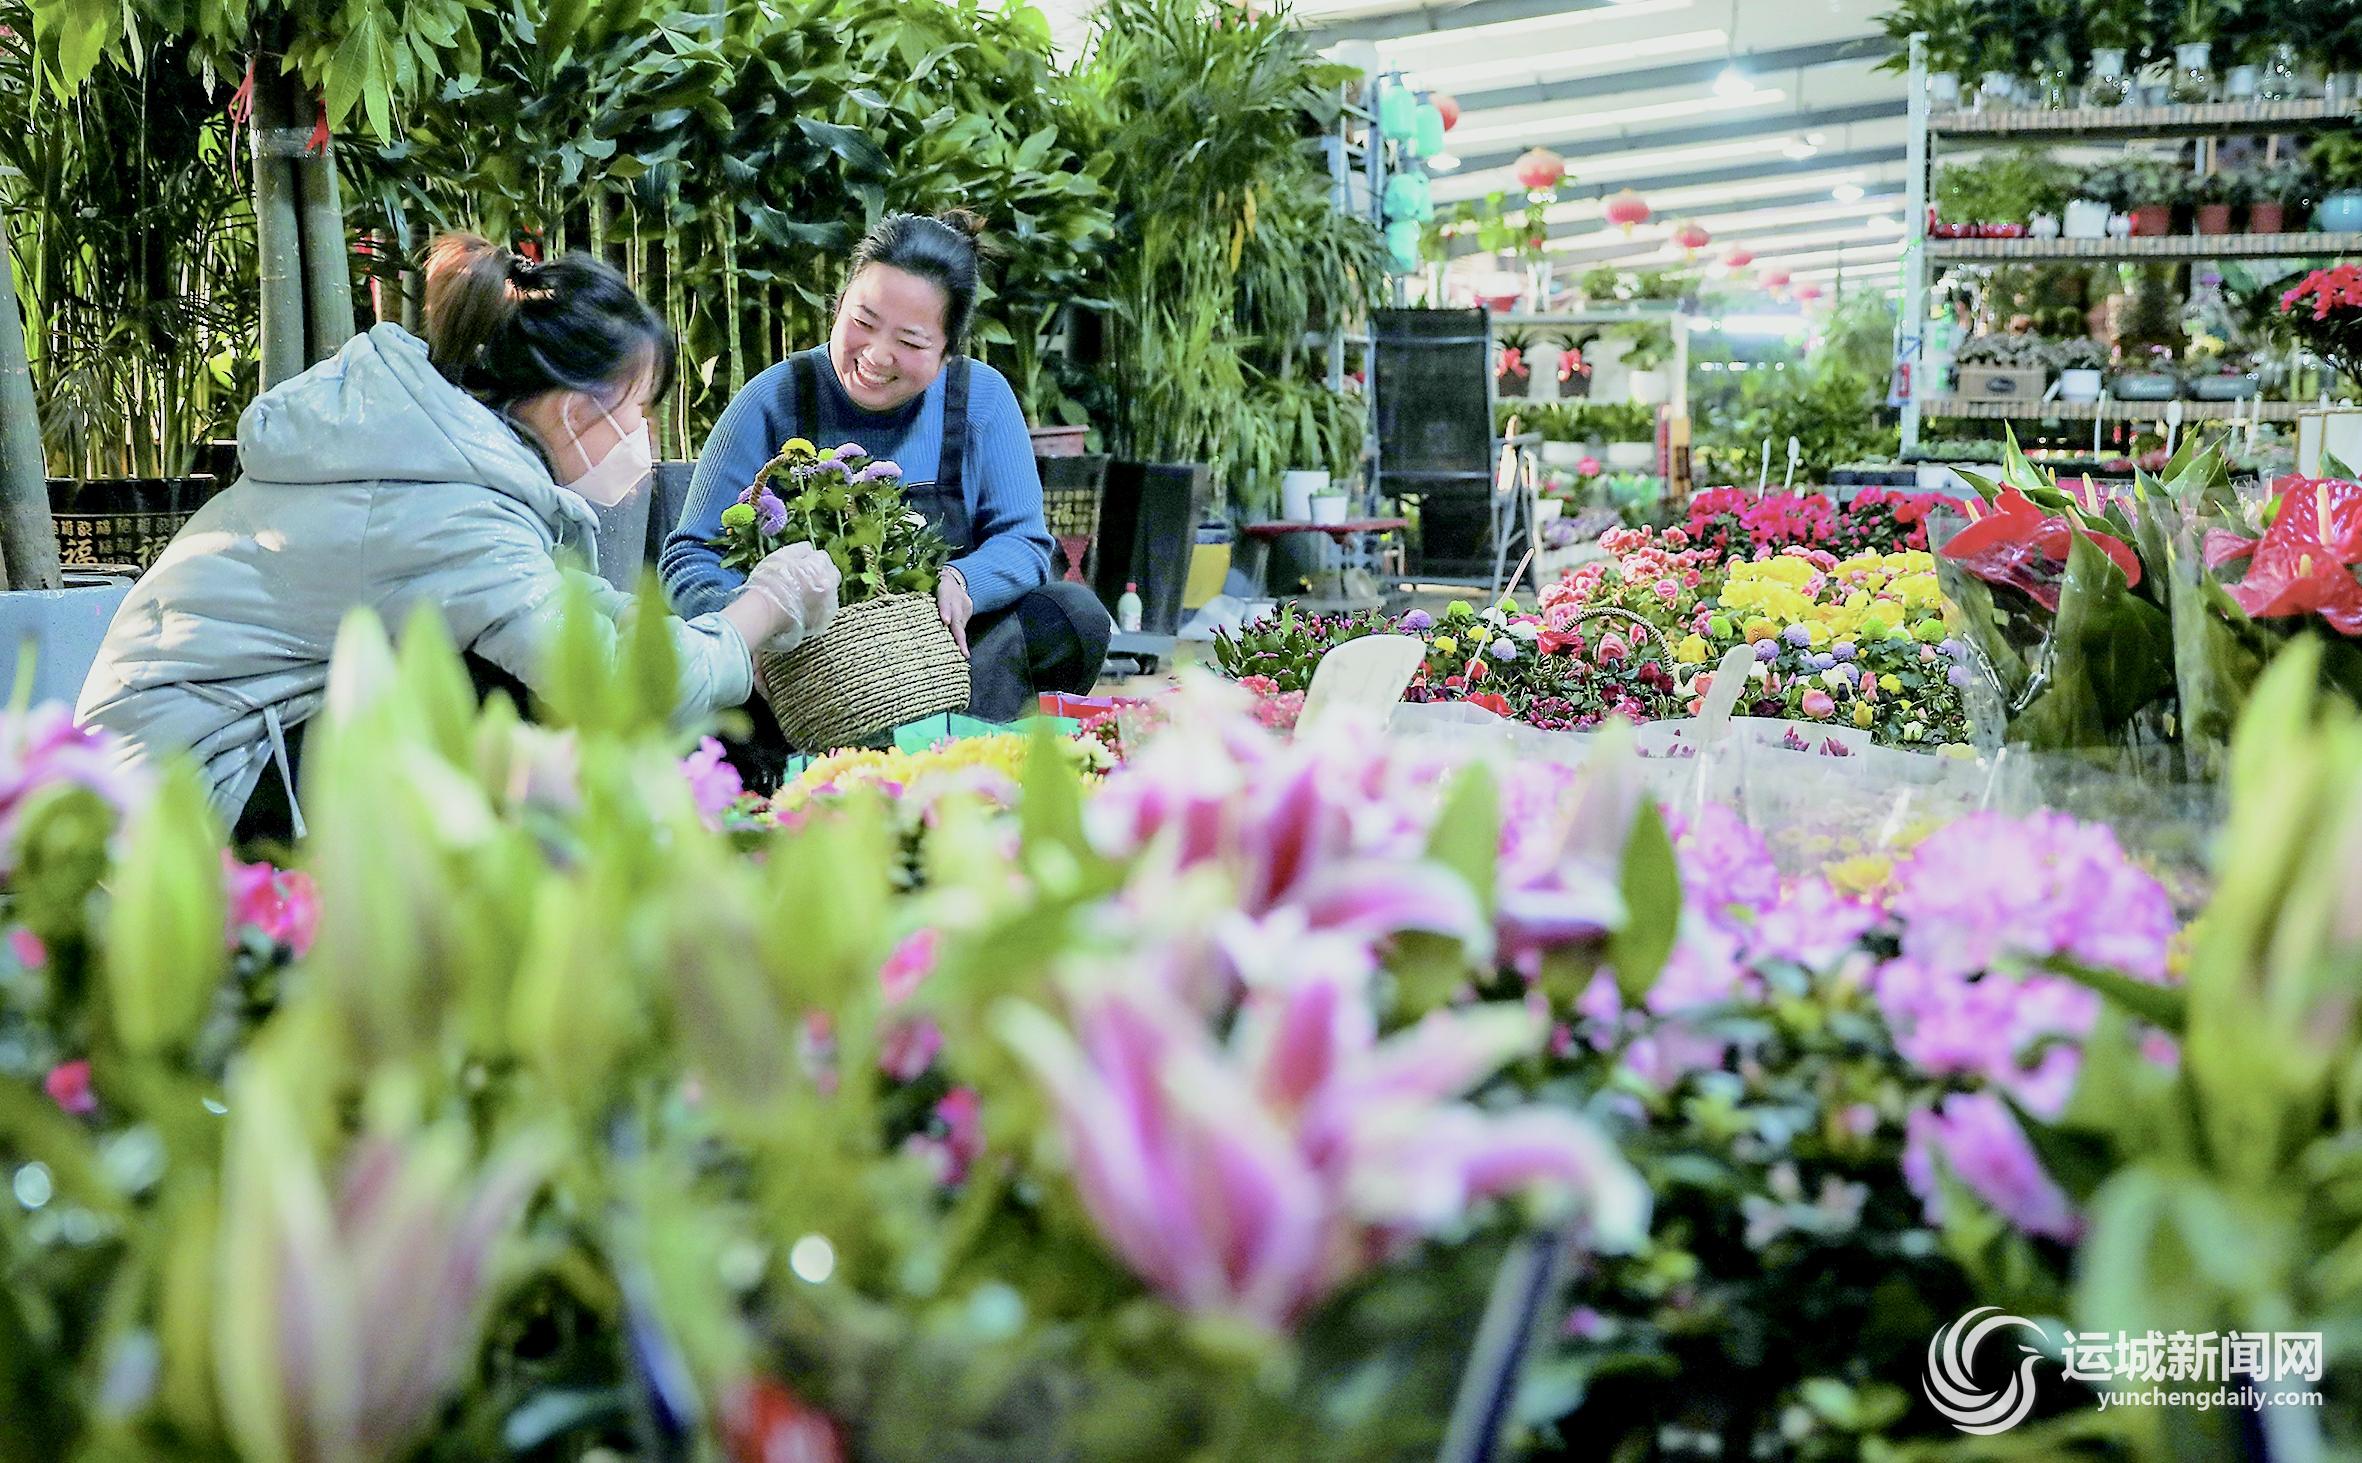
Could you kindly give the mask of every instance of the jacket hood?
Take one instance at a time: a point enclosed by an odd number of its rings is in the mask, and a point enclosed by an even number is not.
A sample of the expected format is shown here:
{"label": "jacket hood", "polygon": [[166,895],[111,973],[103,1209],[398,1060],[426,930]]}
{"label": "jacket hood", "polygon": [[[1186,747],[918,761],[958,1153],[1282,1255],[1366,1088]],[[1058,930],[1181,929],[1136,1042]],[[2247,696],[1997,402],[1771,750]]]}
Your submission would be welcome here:
{"label": "jacket hood", "polygon": [[247,477],[282,485],[379,482],[472,483],[514,499],[553,527],[561,541],[588,544],[596,523],[584,501],[556,485],[539,456],[489,408],[453,385],[433,366],[425,343],[396,324],[382,323],[351,340],[334,356],[258,397],[239,419],[240,468]]}

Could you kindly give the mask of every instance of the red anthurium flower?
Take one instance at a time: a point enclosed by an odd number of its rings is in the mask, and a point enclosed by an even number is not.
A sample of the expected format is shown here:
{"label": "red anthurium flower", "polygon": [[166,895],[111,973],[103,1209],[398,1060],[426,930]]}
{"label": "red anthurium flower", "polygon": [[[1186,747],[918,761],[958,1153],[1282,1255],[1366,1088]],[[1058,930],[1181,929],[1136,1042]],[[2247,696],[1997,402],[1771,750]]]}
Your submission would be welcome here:
{"label": "red anthurium flower", "polygon": [[791,1391],[771,1378],[757,1377],[738,1383],[725,1399],[722,1419],[725,1450],[732,1463],[842,1463],[845,1453],[834,1423],[824,1414],[806,1405]]}
{"label": "red anthurium flower", "polygon": [[1467,704],[1478,706],[1504,718],[1514,718],[1515,714],[1513,706],[1505,697],[1495,693],[1479,693],[1464,698]]}
{"label": "red anthurium flower", "polygon": [[[1992,505],[1942,549],[1943,555],[1989,583],[2017,587],[2054,612],[2060,603],[2057,568],[2067,562],[2074,529],[2064,515],[2048,516],[2020,490],[2006,487]],[[2116,537],[2085,527],[2084,534],[2121,569],[2129,585],[2139,584],[2142,570],[2137,555]]]}
{"label": "red anthurium flower", "polygon": [[[2362,582],[2357,582],[2352,566],[2362,561],[2362,482],[2283,478],[2278,516],[2253,548],[2250,566],[2240,583],[2227,586],[2229,594],[2253,617],[2277,617],[2316,613],[2342,634],[2362,637]],[[2210,565],[2215,562],[2216,539],[2210,534],[2206,551]]]}

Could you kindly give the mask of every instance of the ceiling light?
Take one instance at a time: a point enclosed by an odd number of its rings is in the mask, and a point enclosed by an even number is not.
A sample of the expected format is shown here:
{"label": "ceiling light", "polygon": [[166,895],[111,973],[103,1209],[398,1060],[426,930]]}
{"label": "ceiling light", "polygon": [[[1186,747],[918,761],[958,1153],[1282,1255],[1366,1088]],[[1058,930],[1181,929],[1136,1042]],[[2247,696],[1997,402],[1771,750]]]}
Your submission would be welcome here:
{"label": "ceiling light", "polygon": [[1818,146],[1806,141],[1790,141],[1781,148],[1782,154],[1791,161],[1806,161],[1818,154]]}
{"label": "ceiling light", "polygon": [[1903,231],[1903,223],[1899,218],[1889,215],[1879,215],[1868,220],[1866,227],[1869,232],[1883,234],[1899,233]]}
{"label": "ceiling light", "polygon": [[1713,82],[1713,90],[1718,96],[1727,97],[1743,96],[1754,90],[1753,84],[1747,75],[1733,64],[1725,67]]}
{"label": "ceiling light", "polygon": [[1814,131],[1806,134],[1805,141],[1812,146],[1818,147],[1826,143],[1826,133],[1821,131]]}
{"label": "ceiling light", "polygon": [[1439,153],[1426,160],[1428,168],[1435,173],[1448,173],[1461,167],[1461,158],[1449,153]]}
{"label": "ceiling light", "polygon": [[1860,184],[1849,181],[1838,184],[1832,190],[1832,197],[1837,201],[1850,203],[1860,200],[1864,195],[1865,190]]}

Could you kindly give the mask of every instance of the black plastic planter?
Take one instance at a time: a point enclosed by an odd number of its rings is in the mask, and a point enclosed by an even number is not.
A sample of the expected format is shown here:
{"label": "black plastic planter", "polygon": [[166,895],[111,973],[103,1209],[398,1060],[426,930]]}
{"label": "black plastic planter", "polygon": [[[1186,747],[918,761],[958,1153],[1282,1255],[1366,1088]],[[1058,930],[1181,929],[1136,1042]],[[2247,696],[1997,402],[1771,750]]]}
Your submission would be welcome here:
{"label": "black plastic planter", "polygon": [[1141,630],[1145,634],[1169,636],[1178,632],[1182,616],[1182,601],[1195,541],[1195,530],[1210,505],[1212,489],[1210,468],[1204,464],[1147,463],[1118,459],[1108,463],[1092,577],[1093,589],[1112,612],[1128,581],[1137,583],[1143,606]]}

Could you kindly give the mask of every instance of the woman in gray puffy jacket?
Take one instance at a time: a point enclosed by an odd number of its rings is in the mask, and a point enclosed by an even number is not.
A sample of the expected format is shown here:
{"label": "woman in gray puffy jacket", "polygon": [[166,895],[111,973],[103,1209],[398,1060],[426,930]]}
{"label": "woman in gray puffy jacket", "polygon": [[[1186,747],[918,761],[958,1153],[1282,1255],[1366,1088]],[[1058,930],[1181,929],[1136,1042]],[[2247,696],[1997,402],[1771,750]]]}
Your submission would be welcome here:
{"label": "woman in gray puffy jacket", "polygon": [[[234,824],[275,762],[293,832],[301,832],[287,743],[324,700],[330,650],[346,613],[365,605],[397,632],[419,604],[436,606],[471,659],[537,688],[564,601],[560,549],[595,555],[592,504],[611,506],[645,482],[651,464],[646,408],[666,388],[674,350],[668,330],[613,267],[579,253],[539,265],[470,235],[437,240],[427,264],[425,342],[393,324],[378,324],[328,360],[256,398],[238,423],[240,478],[193,517],[119,608],[81,693],[76,719],[124,737],[132,762],[192,755],[222,816]],[[765,559],[731,603],[671,627],[680,662],[679,711],[684,719],[745,701],[752,689],[751,646],[783,649],[825,628],[836,607],[837,572],[824,553],[800,544]],[[592,603],[610,633],[633,600],[592,579]]]}

